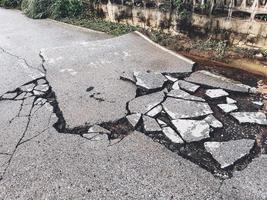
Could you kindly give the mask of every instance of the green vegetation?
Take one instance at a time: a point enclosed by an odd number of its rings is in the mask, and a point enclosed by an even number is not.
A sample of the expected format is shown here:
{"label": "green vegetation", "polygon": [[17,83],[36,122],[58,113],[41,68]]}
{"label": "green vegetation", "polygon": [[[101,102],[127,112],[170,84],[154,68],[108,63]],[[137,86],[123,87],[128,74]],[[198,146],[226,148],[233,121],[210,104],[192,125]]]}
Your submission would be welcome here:
{"label": "green vegetation", "polygon": [[36,19],[47,18],[49,17],[57,20],[75,25],[81,26],[99,31],[105,32],[116,36],[131,32],[137,30],[137,27],[116,23],[104,21],[103,19],[96,17],[94,11],[84,9],[87,6],[83,5],[82,0],[0,0],[0,6],[9,7],[20,7],[22,10],[28,17]]}
{"label": "green vegetation", "polygon": [[53,18],[72,17],[77,16],[82,14],[83,10],[83,5],[81,0],[22,0],[21,10],[28,16],[35,19],[42,18],[52,17]]}
{"label": "green vegetation", "polygon": [[8,8],[16,8],[20,7],[21,1],[22,0],[0,0],[0,6]]}
{"label": "green vegetation", "polygon": [[51,14],[53,18],[60,18],[71,17],[75,17],[81,15],[83,12],[84,7],[82,1],[80,0],[57,0],[55,1],[54,1],[51,7]]}
{"label": "green vegetation", "polygon": [[91,18],[63,18],[65,19],[60,19],[60,21],[83,27],[88,28],[99,31],[105,32],[116,36],[131,32],[137,30],[138,28],[133,26],[116,23],[105,21],[101,19],[95,18],[89,19]]}
{"label": "green vegetation", "polygon": [[208,51],[212,51],[216,52],[217,58],[218,59],[223,59],[227,50],[228,46],[228,44],[226,40],[225,41],[219,40],[217,40],[209,39],[205,41],[201,40],[197,41],[196,42],[192,47],[201,50]]}
{"label": "green vegetation", "polygon": [[51,8],[52,2],[54,0],[23,0],[21,6],[22,11],[29,17],[36,19],[45,18],[49,16],[51,12]]}
{"label": "green vegetation", "polygon": [[186,1],[180,0],[172,0],[172,4],[175,9],[176,13],[178,17],[178,23],[179,23],[181,28],[186,30],[190,28],[191,26],[192,9],[190,5],[191,4],[186,3]]}

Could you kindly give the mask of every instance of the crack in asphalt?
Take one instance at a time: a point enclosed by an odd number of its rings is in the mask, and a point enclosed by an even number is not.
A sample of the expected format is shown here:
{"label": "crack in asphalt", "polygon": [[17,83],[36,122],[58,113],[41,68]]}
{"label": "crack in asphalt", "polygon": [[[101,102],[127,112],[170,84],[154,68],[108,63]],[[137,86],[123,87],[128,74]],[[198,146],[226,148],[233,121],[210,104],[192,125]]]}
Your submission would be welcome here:
{"label": "crack in asphalt", "polygon": [[[21,117],[21,113],[25,105],[25,100],[29,98],[35,98],[33,99],[29,113],[24,117],[27,117],[27,122],[23,131],[16,145],[7,162],[2,176],[0,176],[0,181],[2,180],[12,161],[12,160],[20,145],[24,144],[39,136],[49,129],[52,114],[56,114],[57,120],[53,125],[58,133],[71,134],[79,135],[81,138],[92,141],[97,141],[96,139],[97,135],[90,137],[87,136],[88,130],[94,125],[85,125],[69,128],[59,105],[56,94],[46,77],[47,73],[44,63],[46,62],[44,57],[40,53],[39,55],[42,60],[42,67],[45,75],[24,84],[12,91],[8,91],[0,97],[0,101],[21,101],[20,107],[18,113],[9,121],[10,125],[16,118]],[[226,170],[222,170],[218,167],[218,163],[214,162],[214,159],[204,157],[201,159],[208,159],[203,163],[198,160],[201,158],[195,158],[186,154],[194,153],[198,157],[203,154],[201,147],[205,141],[205,140],[199,143],[195,143],[191,146],[185,143],[184,150],[179,146],[175,145],[164,137],[163,134],[151,132],[147,133],[144,129],[144,125],[141,119],[135,128],[130,125],[125,117],[131,113],[128,107],[129,103],[128,101],[126,104],[127,115],[124,117],[115,121],[105,122],[97,124],[111,132],[110,134],[106,134],[109,141],[109,147],[119,143],[128,135],[135,130],[139,131],[153,139],[153,141],[157,142],[163,145],[168,149],[187,159],[210,172],[216,177],[221,179],[232,178],[232,172],[235,170],[234,165],[230,168]],[[37,113],[40,108],[49,103],[53,109],[49,118],[49,122],[46,128],[41,131],[37,131],[34,136],[28,139],[24,140],[31,122],[31,118]],[[136,97],[148,94],[170,88],[170,84],[165,84],[164,87],[152,92],[150,91],[146,92],[137,87],[136,91]],[[252,160],[257,154],[251,153],[252,157],[241,159],[240,162],[245,161],[246,164],[252,161]],[[42,90],[36,88],[41,85],[45,86],[48,89]],[[16,94],[11,98],[6,98],[6,94]],[[212,161],[212,164],[207,165],[204,163]],[[34,110],[35,106],[39,106],[35,111]],[[43,81],[42,85],[39,81]],[[0,155],[4,155],[4,153],[0,153]],[[166,115],[161,117],[166,118]],[[167,97],[165,95],[164,101]],[[24,63],[27,63],[26,59]],[[22,58],[16,57],[20,59]]]}
{"label": "crack in asphalt", "polygon": [[43,71],[38,68],[36,68],[32,66],[28,63],[26,59],[12,53],[8,51],[2,47],[0,47],[0,50],[4,53],[9,55],[17,59],[18,60],[19,60],[23,61],[25,65],[29,68],[34,69],[32,70],[36,70],[42,73],[44,73]]}

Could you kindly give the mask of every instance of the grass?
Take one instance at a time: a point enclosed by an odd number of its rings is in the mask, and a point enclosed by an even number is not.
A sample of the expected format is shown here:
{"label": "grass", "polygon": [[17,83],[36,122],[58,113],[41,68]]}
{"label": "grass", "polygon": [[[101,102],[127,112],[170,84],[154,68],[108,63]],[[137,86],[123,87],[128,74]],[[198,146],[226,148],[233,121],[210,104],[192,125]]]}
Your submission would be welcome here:
{"label": "grass", "polygon": [[104,32],[112,35],[117,36],[125,34],[131,32],[135,31],[139,28],[130,25],[122,24],[111,22],[105,21],[102,19],[94,18],[96,19],[84,18],[63,18],[57,20],[74,25],[80,26],[98,31]]}

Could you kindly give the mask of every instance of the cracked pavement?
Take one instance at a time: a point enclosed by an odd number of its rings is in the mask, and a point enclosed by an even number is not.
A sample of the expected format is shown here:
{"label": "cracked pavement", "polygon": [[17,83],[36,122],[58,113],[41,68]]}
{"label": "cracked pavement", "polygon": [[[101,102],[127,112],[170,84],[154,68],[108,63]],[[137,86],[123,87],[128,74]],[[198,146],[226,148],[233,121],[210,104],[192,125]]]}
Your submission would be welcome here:
{"label": "cracked pavement", "polygon": [[[65,25],[48,20],[30,20],[17,11],[0,9],[0,63],[1,67],[0,80],[0,125],[1,129],[0,142],[0,199],[241,199],[267,199],[266,154],[256,158],[242,171],[235,171],[231,179],[222,180],[190,161],[179,156],[140,132],[136,131],[128,133],[127,137],[117,138],[113,133],[112,137],[89,138],[84,133],[91,124],[116,120],[126,115],[126,103],[136,95],[135,86],[130,83],[119,80],[121,73],[128,70],[150,70],[156,67],[158,71],[173,72],[182,69],[183,74],[191,71],[190,67],[181,68],[184,62],[178,63],[174,61],[169,63],[164,62],[164,58],[169,55],[155,49],[146,55],[140,61],[134,60],[128,61],[126,49],[133,49],[144,41],[138,38],[132,41],[127,40],[118,47],[122,50],[117,55],[123,54],[126,58],[113,59],[114,48],[119,48],[107,44],[99,50],[93,51],[96,47],[102,44],[101,40],[111,38],[105,34]],[[45,60],[52,48],[66,52],[65,59],[53,54],[58,60]],[[82,44],[84,48],[78,49],[81,57],[75,58],[68,57],[78,44]],[[95,58],[94,62],[86,69],[86,64],[91,58]],[[141,52],[131,51],[132,55],[140,56]],[[110,68],[105,68],[106,62],[115,62],[110,64]],[[39,55],[41,48],[43,53],[43,62]],[[123,68],[116,68],[116,63],[120,63]],[[79,82],[74,77],[78,74],[81,78]],[[129,63],[138,63],[137,69]],[[157,57],[157,62],[151,58],[153,54]],[[52,64],[58,68],[52,68],[48,65]],[[100,40],[100,42],[89,42],[94,40]],[[171,67],[174,63],[178,66]],[[69,49],[65,47],[74,47]]]}

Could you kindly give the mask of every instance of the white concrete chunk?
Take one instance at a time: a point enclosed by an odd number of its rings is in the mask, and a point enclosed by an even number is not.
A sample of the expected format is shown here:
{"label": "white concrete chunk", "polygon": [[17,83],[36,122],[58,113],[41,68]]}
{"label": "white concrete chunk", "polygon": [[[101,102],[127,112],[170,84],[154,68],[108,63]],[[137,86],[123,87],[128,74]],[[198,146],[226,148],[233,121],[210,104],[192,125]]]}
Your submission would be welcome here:
{"label": "white concrete chunk", "polygon": [[180,120],[172,120],[172,124],[174,125],[176,129],[180,134],[183,139],[187,142],[190,142],[199,141],[206,138],[209,138],[210,127],[208,123],[206,121],[202,120],[203,121],[195,120],[182,120],[178,119]]}
{"label": "white concrete chunk", "polygon": [[238,109],[238,107],[234,104],[218,104],[218,106],[223,112],[228,113],[229,113]]}
{"label": "white concrete chunk", "polygon": [[167,98],[162,104],[164,109],[169,116],[173,119],[183,119],[197,117],[208,115],[213,113],[213,112],[208,104],[203,102],[190,101],[181,99],[171,98]]}
{"label": "white concrete chunk", "polygon": [[135,77],[137,81],[136,80],[136,85],[146,89],[149,90],[155,89],[162,88],[163,84],[165,83],[166,79],[162,74],[158,73],[139,72],[134,72],[134,77]]}
{"label": "white concrete chunk", "polygon": [[263,112],[235,112],[230,114],[232,115],[232,116],[239,121],[239,123],[250,123],[254,124],[252,123],[263,125],[267,125],[267,121],[266,116]]}
{"label": "white concrete chunk", "polygon": [[165,75],[165,76],[168,80],[172,82],[176,82],[178,79],[169,75]]}
{"label": "white concrete chunk", "polygon": [[231,98],[227,97],[226,96],[226,100],[227,104],[233,104],[237,103],[237,101]]}
{"label": "white concrete chunk", "polygon": [[223,124],[217,119],[212,115],[207,116],[204,120],[213,128],[222,128],[223,126]]}
{"label": "white concrete chunk", "polygon": [[160,105],[158,105],[152,109],[148,112],[147,113],[146,115],[151,116],[149,117],[154,117],[162,111],[162,106]]}
{"label": "white concrete chunk", "polygon": [[209,97],[212,98],[217,98],[227,96],[230,94],[225,91],[226,90],[220,89],[208,89],[205,94]]}
{"label": "white concrete chunk", "polygon": [[234,140],[226,142],[205,142],[204,144],[205,148],[221,166],[221,168],[225,168],[233,164],[238,160],[248,154],[254,145],[255,141],[256,140],[246,139],[243,139],[239,140]]}
{"label": "white concrete chunk", "polygon": [[162,130],[166,137],[174,143],[176,143],[180,144],[184,143],[184,142],[181,138],[172,128],[168,127],[164,127]]}
{"label": "white concrete chunk", "polygon": [[141,117],[141,114],[137,113],[138,114],[133,114],[126,116],[127,119],[130,124],[135,128]]}
{"label": "white concrete chunk", "polygon": [[155,119],[144,115],[143,118],[144,128],[146,132],[158,132],[162,130],[161,128]]}
{"label": "white concrete chunk", "polygon": [[217,75],[210,72],[209,71],[201,70],[202,71],[197,71],[193,73],[187,78],[184,80],[191,82],[209,86],[217,88],[219,88],[227,90],[241,92],[248,93],[251,89],[251,87],[247,85],[245,85],[237,81],[227,78],[223,76]]}
{"label": "white concrete chunk", "polygon": [[157,119],[158,124],[163,127],[167,126],[167,124],[163,121],[159,119]]}
{"label": "white concrete chunk", "polygon": [[106,134],[110,134],[110,131],[98,125],[93,125],[93,126],[89,128],[88,132],[89,134],[94,133]]}
{"label": "white concrete chunk", "polygon": [[176,82],[174,82],[173,86],[172,84],[172,89],[175,90],[179,90],[180,88],[177,80]]}
{"label": "white concrete chunk", "polygon": [[180,87],[180,88],[188,92],[192,92],[193,93],[197,91],[197,89],[201,86],[188,82],[183,80],[179,80],[178,83]]}
{"label": "white concrete chunk", "polygon": [[176,89],[178,90],[171,90],[168,94],[167,92],[167,96],[177,98],[186,99],[184,100],[200,101],[204,102],[206,100],[204,99],[203,98],[192,95],[182,90]]}
{"label": "white concrete chunk", "polygon": [[146,113],[159,104],[163,101],[165,96],[164,92],[157,92],[155,93],[154,93],[138,97],[130,101],[128,107],[131,113],[139,113],[144,114]]}

